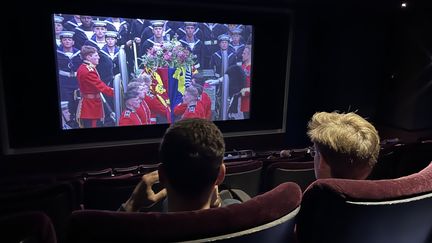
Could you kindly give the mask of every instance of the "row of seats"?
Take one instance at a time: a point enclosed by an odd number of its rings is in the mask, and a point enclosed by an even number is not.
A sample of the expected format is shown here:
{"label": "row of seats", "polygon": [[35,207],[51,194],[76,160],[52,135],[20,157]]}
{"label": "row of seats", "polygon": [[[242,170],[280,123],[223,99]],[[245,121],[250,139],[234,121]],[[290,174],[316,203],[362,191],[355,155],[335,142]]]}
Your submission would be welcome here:
{"label": "row of seats", "polygon": [[[380,180],[321,179],[312,183],[303,193],[297,184],[289,182],[283,183],[271,190],[255,197],[241,204],[236,204],[225,207],[196,211],[169,213],[129,213],[100,210],[75,210],[68,221],[66,241],[71,243],[98,242],[227,242],[282,242],[319,243],[323,242],[342,243],[358,243],[362,242],[375,243],[428,243],[432,241],[432,164],[417,173],[399,178]],[[13,226],[14,237],[21,233],[28,238],[28,226],[24,224],[18,228],[17,223],[22,215],[0,218],[0,228],[7,229]],[[45,233],[50,229],[49,223],[39,229],[43,230],[32,238],[50,239]],[[8,231],[0,237],[8,239],[12,233]],[[48,241],[33,241],[34,242],[56,242]]]}
{"label": "row of seats", "polygon": [[[0,215],[8,214],[25,210],[43,210],[52,220],[59,239],[64,239],[64,234],[68,221],[64,219],[74,210],[83,209],[99,209],[116,210],[120,204],[129,196],[135,186],[139,181],[142,174],[157,169],[157,164],[118,168],[110,168],[98,171],[90,171],[73,176],[58,176],[57,178],[27,177],[23,180],[15,178],[15,182],[4,180],[0,184],[0,208]],[[227,175],[223,186],[227,188],[240,188],[254,196],[266,192],[285,181],[292,181],[299,185],[303,191],[314,180],[313,171],[313,162],[298,162],[293,160],[303,160],[310,159],[306,149],[301,150],[293,150],[292,156],[285,158],[280,158],[276,152],[268,153],[264,155],[255,154],[252,160],[246,156],[233,160],[229,159],[225,162],[227,166]],[[395,178],[393,168],[410,168],[410,171],[423,165],[430,154],[430,144],[422,143],[414,147],[409,144],[395,145],[386,147],[377,166],[377,171],[392,174],[389,178]],[[412,163],[406,162],[409,151],[412,156]]]}

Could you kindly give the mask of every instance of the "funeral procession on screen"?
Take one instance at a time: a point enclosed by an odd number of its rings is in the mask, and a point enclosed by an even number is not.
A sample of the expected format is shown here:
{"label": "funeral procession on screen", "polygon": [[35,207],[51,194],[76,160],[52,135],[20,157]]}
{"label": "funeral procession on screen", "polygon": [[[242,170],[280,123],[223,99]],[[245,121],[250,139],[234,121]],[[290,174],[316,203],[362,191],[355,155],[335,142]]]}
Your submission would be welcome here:
{"label": "funeral procession on screen", "polygon": [[89,127],[105,127],[172,123],[178,120],[196,117],[208,119],[213,121],[249,119],[250,113],[251,68],[253,33],[251,25],[216,23],[185,22],[161,20],[135,19],[79,15],[53,14],[53,27],[55,35],[59,105],[63,129],[73,129]]}

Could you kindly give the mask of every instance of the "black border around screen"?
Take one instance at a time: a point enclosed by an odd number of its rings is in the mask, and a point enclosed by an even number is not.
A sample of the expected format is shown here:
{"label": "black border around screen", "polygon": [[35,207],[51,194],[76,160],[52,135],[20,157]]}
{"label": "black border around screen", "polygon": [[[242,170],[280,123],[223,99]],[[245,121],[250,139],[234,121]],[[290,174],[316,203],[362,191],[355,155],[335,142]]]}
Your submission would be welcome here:
{"label": "black border around screen", "polygon": [[175,4],[117,1],[85,1],[79,0],[71,2],[62,0],[55,3],[44,1],[44,9],[39,8],[35,11],[30,5],[23,9],[15,5],[11,11],[19,13],[20,18],[14,19],[14,25],[6,25],[4,33],[8,33],[9,39],[3,38],[1,48],[2,57],[1,78],[3,82],[7,136],[5,143],[9,149],[16,150],[36,147],[87,146],[84,144],[123,143],[130,141],[149,141],[160,138],[169,124],[149,126],[119,127],[88,129],[62,130],[58,106],[58,98],[55,55],[53,48],[52,13],[78,13],[91,15],[112,16],[135,18],[164,19],[180,21],[184,20],[202,22],[239,23],[254,26],[253,59],[253,70],[251,98],[251,118],[247,120],[215,122],[224,134],[253,133],[257,131],[275,131],[284,132],[284,128],[287,86],[287,74],[291,19],[291,14],[285,10],[254,8],[243,6]]}

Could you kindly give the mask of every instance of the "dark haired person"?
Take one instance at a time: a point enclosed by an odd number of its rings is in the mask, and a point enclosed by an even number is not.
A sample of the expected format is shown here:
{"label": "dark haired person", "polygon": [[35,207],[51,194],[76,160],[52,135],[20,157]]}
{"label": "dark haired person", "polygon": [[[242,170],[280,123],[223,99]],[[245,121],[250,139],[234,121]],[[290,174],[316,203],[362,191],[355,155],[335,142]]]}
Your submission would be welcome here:
{"label": "dark haired person", "polygon": [[54,15],[54,26],[56,42],[57,46],[60,46],[61,42],[60,35],[60,33],[64,30],[63,23],[64,18],[61,16]]}
{"label": "dark haired person", "polygon": [[141,38],[141,41],[145,41],[141,44],[140,48],[139,55],[142,56],[146,54],[148,50],[155,46],[161,46],[164,42],[168,40],[164,35],[165,27],[165,21],[160,20],[162,21],[152,21],[152,26],[151,24],[153,36],[150,37],[146,39]]}
{"label": "dark haired person", "polygon": [[223,77],[216,79],[211,79],[204,82],[208,85],[215,85],[222,84],[226,82],[228,83],[228,92],[227,96],[230,102],[227,105],[227,111],[228,119],[238,120],[239,119],[244,119],[244,115],[240,109],[240,98],[242,93],[241,91],[246,85],[246,75],[241,66],[235,65],[231,65],[226,71]]}
{"label": "dark haired person", "polygon": [[80,17],[81,25],[77,26],[74,30],[75,34],[74,37],[75,47],[79,49],[84,45],[87,40],[91,39],[94,34],[93,29],[93,24],[94,24],[92,16],[82,15]]}
{"label": "dark haired person", "polygon": [[183,29],[179,29],[180,33],[183,33],[182,37],[179,40],[183,47],[189,50],[192,54],[196,55],[196,60],[197,64],[195,64],[195,68],[200,68],[203,62],[202,58],[203,56],[204,46],[202,41],[198,38],[199,32],[199,28],[195,27],[198,25],[194,22],[184,22],[184,26]]}
{"label": "dark haired person", "polygon": [[130,25],[128,22],[129,20],[117,17],[110,17],[103,21],[107,24],[106,26],[108,31],[113,31],[117,33],[117,42],[119,46],[126,44],[126,43],[130,38]]}
{"label": "dark haired person", "polygon": [[242,40],[241,34],[242,32],[242,28],[236,28],[230,31],[231,37],[231,43],[229,44],[229,48],[231,48],[235,54],[237,59],[238,65],[241,65],[242,58],[242,54],[245,47],[245,45],[243,41]]}
{"label": "dark haired person", "polygon": [[65,29],[69,31],[75,31],[73,30],[82,24],[81,22],[80,15],[64,15],[69,17],[69,19],[67,22],[63,24]]}
{"label": "dark haired person", "polygon": [[[134,19],[133,21],[132,19],[130,30],[130,40],[133,41],[135,41],[138,45],[141,41],[141,35],[146,27],[150,26],[151,24],[149,20],[143,19]],[[132,43],[128,43],[129,47]]]}
{"label": "dark haired person", "polygon": [[107,31],[105,34],[105,39],[106,43],[102,48],[100,51],[112,60],[112,75],[114,76],[120,73],[119,62],[119,53],[120,49],[117,43],[118,43],[118,33],[114,31]]}
{"label": "dark haired person", "polygon": [[198,26],[202,33],[201,40],[203,42],[204,46],[203,56],[202,65],[201,63],[203,69],[209,69],[214,68],[208,64],[210,64],[210,59],[213,53],[214,53],[220,49],[218,45],[218,36],[228,33],[229,30],[225,25],[216,23],[200,23]]}
{"label": "dark haired person", "polygon": [[106,23],[101,21],[95,21],[93,24],[93,36],[89,39],[84,42],[84,45],[93,46],[98,50],[100,56],[99,65],[97,66],[97,70],[99,74],[102,81],[109,86],[112,86],[112,82],[114,75],[114,65],[113,61],[110,56],[110,54],[106,52],[102,52],[102,48],[106,45]]}
{"label": "dark haired person", "polygon": [[176,34],[176,32],[179,26],[178,25],[182,22],[163,20],[150,20],[150,25],[149,25],[145,28],[143,30],[140,36],[142,41],[144,41],[151,38],[154,34],[154,27],[155,27],[154,23],[156,22],[156,26],[160,24],[157,22],[162,22],[162,32],[161,34],[164,40],[168,41],[172,39]]}
{"label": "dark haired person", "polygon": [[210,68],[214,70],[215,72],[216,77],[220,77],[224,75],[228,68],[229,67],[233,65],[236,65],[236,56],[234,52],[229,48],[229,44],[230,38],[228,35],[224,34],[218,37],[218,41],[220,49],[212,54],[211,58],[210,59]]}
{"label": "dark haired person", "polygon": [[359,179],[367,179],[377,161],[378,156],[380,149],[380,141],[378,133],[372,124],[357,114],[352,112],[346,114],[335,112],[317,112],[312,117],[308,125],[308,135],[314,144],[312,151],[315,164],[315,174],[317,179],[328,178]]}
{"label": "dark haired person", "polygon": [[66,101],[70,102],[74,101],[73,96],[74,91],[78,88],[78,82],[76,77],[77,73],[76,72],[82,61],[80,57],[80,51],[74,47],[74,42],[73,40],[74,32],[68,31],[62,31],[59,36],[61,43],[59,47],[58,45],[57,51],[58,77],[59,77],[60,95],[61,101]]}
{"label": "dark haired person", "polygon": [[77,118],[79,118],[82,127],[98,127],[98,121],[103,121],[104,117],[104,111],[101,93],[112,97],[114,94],[113,89],[105,84],[100,78],[96,68],[99,63],[100,58],[97,49],[94,47],[85,45],[81,49],[81,57],[83,60],[83,64],[77,69],[77,76],[81,97],[77,111]]}
{"label": "dark haired person", "polygon": [[[129,199],[122,206],[120,210],[131,212],[135,212],[148,207],[161,200],[167,195],[167,207],[163,211],[173,212],[206,209],[225,205],[225,201],[218,200],[218,187],[222,182],[225,176],[225,166],[223,163],[223,159],[225,148],[224,140],[221,131],[217,128],[215,124],[207,120],[194,118],[179,121],[172,124],[165,133],[159,148],[159,156],[161,164],[159,170],[143,176],[142,180],[137,186]],[[153,192],[152,185],[159,181],[166,188],[157,193]]]}

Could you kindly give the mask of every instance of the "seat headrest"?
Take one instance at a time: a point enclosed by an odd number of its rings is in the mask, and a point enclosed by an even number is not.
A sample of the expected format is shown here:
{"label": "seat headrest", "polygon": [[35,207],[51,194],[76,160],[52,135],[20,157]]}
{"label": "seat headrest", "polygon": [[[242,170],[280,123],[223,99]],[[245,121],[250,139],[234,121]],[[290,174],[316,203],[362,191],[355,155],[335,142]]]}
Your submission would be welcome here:
{"label": "seat headrest", "polygon": [[348,200],[366,200],[375,201],[399,199],[432,192],[432,162],[428,166],[419,172],[406,176],[394,179],[376,180],[360,180],[338,179],[331,178],[329,179],[319,179],[310,185],[305,192],[305,196],[318,190],[321,191],[327,191],[337,195]]}

